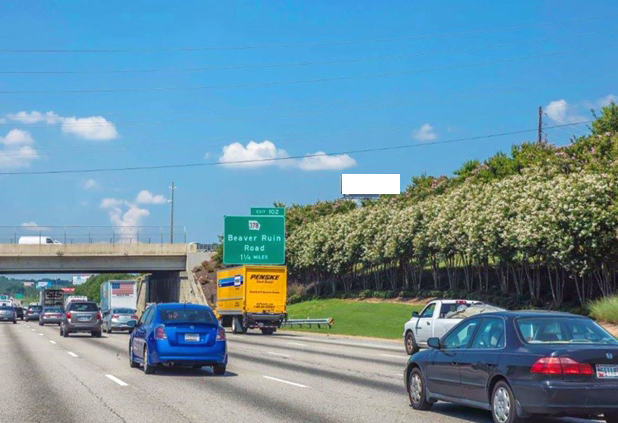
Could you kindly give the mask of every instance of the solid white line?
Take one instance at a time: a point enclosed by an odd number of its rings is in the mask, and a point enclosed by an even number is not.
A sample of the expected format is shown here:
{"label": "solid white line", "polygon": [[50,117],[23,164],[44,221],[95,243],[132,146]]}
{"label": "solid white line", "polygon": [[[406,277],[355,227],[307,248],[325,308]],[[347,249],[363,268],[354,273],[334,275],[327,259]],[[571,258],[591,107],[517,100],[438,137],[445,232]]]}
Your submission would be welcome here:
{"label": "solid white line", "polygon": [[401,347],[392,346],[376,344],[357,342],[334,341],[330,341],[303,337],[301,339],[312,342],[325,344],[345,346],[364,347],[374,349],[381,349],[386,350],[401,351]]}
{"label": "solid white line", "polygon": [[48,341],[53,344],[56,344],[56,342],[52,340]]}
{"label": "solid white line", "polygon": [[290,355],[286,354],[272,352],[268,352],[266,353],[271,355],[285,357],[290,357]]}
{"label": "solid white line", "polygon": [[107,374],[106,377],[118,384],[118,385],[123,386],[128,386],[128,384],[112,375]]}
{"label": "solid white line", "polygon": [[40,336],[44,336],[44,334],[43,333],[39,333]]}
{"label": "solid white line", "polygon": [[288,342],[289,345],[295,345],[300,346],[307,347],[308,345],[300,343],[292,342]]}
{"label": "solid white line", "polygon": [[308,386],[292,382],[281,379],[276,378],[268,376],[263,376],[264,378],[275,381],[287,384],[298,387],[303,388],[308,388]]}
{"label": "solid white line", "polygon": [[76,358],[78,357],[78,355],[72,352],[68,351],[67,352],[68,354],[73,357]]}
{"label": "solid white line", "polygon": [[385,354],[379,354],[380,356],[393,358],[406,359],[407,361],[408,357],[395,355]]}

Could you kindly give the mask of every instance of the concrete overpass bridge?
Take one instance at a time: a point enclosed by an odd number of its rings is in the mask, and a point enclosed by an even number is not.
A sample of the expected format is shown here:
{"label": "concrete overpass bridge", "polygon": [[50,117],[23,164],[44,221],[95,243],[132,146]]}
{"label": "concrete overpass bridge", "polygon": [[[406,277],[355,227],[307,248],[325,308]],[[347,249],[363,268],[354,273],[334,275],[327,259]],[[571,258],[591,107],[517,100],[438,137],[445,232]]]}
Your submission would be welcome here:
{"label": "concrete overpass bridge", "polygon": [[176,243],[162,244],[138,243],[86,243],[82,244],[0,244],[0,274],[51,273],[146,273],[140,286],[140,305],[150,302],[185,301],[207,303],[201,288],[194,279],[192,270],[201,263],[211,258],[213,252],[199,252],[196,244]]}

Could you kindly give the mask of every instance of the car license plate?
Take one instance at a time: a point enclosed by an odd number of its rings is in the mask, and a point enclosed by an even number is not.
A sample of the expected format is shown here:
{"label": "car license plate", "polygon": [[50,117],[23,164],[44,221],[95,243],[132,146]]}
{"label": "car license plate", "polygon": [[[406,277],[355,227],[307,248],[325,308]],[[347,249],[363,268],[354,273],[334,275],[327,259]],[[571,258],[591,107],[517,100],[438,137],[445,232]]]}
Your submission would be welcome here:
{"label": "car license plate", "polygon": [[185,341],[190,342],[195,342],[199,341],[199,334],[187,334],[189,333],[185,334]]}
{"label": "car license plate", "polygon": [[618,378],[618,365],[608,364],[600,364],[602,365],[597,364],[596,366],[597,376],[599,378]]}
{"label": "car license plate", "polygon": [[89,316],[81,316],[77,318],[79,319],[77,320],[82,321],[89,321],[91,320]]}

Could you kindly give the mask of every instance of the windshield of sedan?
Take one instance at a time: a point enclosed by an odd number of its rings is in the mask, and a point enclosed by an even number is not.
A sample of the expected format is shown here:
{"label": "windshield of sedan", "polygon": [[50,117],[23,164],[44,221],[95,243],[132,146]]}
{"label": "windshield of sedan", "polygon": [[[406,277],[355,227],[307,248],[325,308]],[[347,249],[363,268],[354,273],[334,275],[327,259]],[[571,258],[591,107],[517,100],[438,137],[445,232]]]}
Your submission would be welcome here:
{"label": "windshield of sedan", "polygon": [[212,324],[217,322],[217,321],[213,313],[205,309],[160,309],[159,312],[160,319],[164,322],[188,322],[207,323]]}
{"label": "windshield of sedan", "polygon": [[573,317],[538,317],[536,318],[520,318],[516,320],[516,325],[524,342],[531,344],[607,344],[618,345],[618,341],[600,326],[592,320],[583,318]]}

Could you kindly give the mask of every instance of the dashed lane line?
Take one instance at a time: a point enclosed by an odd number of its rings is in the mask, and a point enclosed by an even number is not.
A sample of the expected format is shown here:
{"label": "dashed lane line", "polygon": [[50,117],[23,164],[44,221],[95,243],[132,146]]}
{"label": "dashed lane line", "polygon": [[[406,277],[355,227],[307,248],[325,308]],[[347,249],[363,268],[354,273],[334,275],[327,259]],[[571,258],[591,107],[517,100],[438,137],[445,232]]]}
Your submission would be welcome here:
{"label": "dashed lane line", "polygon": [[302,388],[308,388],[308,386],[293,382],[288,381],[281,379],[264,375],[263,378],[274,381],[290,385]]}
{"label": "dashed lane line", "polygon": [[79,357],[78,355],[70,351],[67,351],[67,353],[71,356],[75,358]]}
{"label": "dashed lane line", "polygon": [[114,382],[121,386],[128,386],[128,384],[120,379],[112,375],[109,374],[105,375],[105,376]]}

